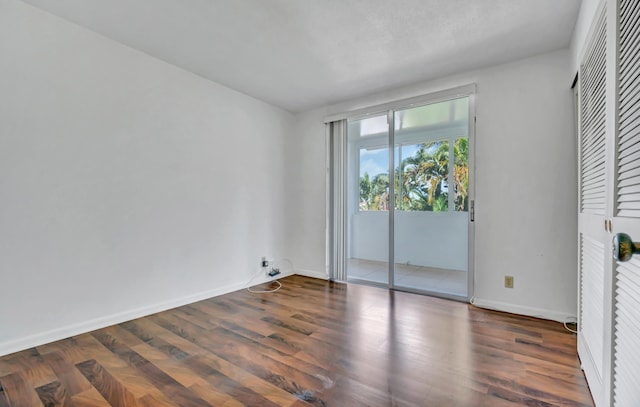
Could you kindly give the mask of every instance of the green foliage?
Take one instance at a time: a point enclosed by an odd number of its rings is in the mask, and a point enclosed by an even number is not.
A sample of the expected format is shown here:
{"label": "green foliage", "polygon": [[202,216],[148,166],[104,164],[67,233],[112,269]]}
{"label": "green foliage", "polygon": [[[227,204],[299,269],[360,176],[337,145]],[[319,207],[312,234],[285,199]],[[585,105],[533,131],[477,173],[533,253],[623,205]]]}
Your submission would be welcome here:
{"label": "green foliage", "polygon": [[434,200],[433,209],[434,212],[443,212],[448,210],[448,197],[445,195],[440,195]]}
{"label": "green foliage", "polygon": [[[397,192],[396,201],[396,209],[406,211],[428,211],[439,212],[448,211],[449,177],[449,141],[437,141],[429,143],[420,144],[415,154],[402,160],[395,172],[394,187]],[[453,148],[454,156],[453,176],[454,182],[453,192],[454,196],[455,211],[468,211],[468,140],[464,138],[455,139]],[[388,210],[389,204],[389,179],[388,174],[379,174],[370,179],[369,173],[360,178],[360,210],[369,211]]]}
{"label": "green foliage", "polygon": [[389,179],[388,174],[377,174],[371,181],[368,173],[365,173],[363,177],[360,178],[360,200],[359,204],[360,210],[368,211],[373,210],[388,210],[389,204]]}
{"label": "green foliage", "polygon": [[469,153],[468,138],[460,138],[455,140],[454,147],[454,165],[455,211],[468,211],[468,190],[469,174],[468,161]]}
{"label": "green foliage", "polygon": [[447,141],[440,141],[430,143],[420,144],[414,156],[404,159],[396,172],[402,181],[400,190],[402,199],[397,209],[408,211],[431,211],[448,210],[448,200],[447,183],[448,177],[449,145]]}

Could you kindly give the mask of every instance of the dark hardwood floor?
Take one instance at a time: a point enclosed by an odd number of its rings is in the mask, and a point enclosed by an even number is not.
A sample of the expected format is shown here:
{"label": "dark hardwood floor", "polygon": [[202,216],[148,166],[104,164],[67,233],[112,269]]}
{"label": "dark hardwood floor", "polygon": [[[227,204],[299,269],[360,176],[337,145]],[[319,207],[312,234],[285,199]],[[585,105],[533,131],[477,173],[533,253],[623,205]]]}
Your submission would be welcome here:
{"label": "dark hardwood floor", "polygon": [[576,353],[576,337],[558,323],[479,309],[466,304],[365,286],[338,284],[293,275],[282,280],[283,288],[275,294],[256,294],[240,291],[10,355],[0,358],[0,406],[110,406],[357,406],[593,406]]}

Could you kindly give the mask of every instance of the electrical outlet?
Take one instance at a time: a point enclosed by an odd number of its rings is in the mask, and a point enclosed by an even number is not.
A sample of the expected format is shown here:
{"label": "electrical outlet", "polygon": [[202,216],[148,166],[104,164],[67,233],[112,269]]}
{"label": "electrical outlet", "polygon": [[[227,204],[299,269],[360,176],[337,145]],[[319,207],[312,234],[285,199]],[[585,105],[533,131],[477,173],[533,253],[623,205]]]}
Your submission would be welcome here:
{"label": "electrical outlet", "polygon": [[504,287],[507,288],[514,288],[514,277],[512,276],[505,276],[504,279]]}
{"label": "electrical outlet", "polygon": [[265,256],[263,256],[261,260],[261,267],[266,268],[269,266],[269,263]]}

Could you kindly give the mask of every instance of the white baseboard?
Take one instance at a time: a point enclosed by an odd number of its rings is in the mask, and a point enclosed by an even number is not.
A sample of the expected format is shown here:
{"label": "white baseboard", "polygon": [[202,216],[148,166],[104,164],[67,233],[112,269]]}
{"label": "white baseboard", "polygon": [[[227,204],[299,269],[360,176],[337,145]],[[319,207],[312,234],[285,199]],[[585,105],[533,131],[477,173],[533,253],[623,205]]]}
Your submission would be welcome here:
{"label": "white baseboard", "polygon": [[470,302],[474,305],[483,308],[500,311],[516,314],[530,316],[560,322],[565,322],[571,320],[576,321],[576,315],[545,309],[532,307],[528,307],[514,304],[476,298],[475,298]]}
{"label": "white baseboard", "polygon": [[246,288],[246,283],[234,283],[226,286],[171,300],[143,307],[137,309],[106,316],[83,322],[62,327],[10,341],[0,342],[0,357],[5,355],[27,349],[88,332],[156,313],[181,306]]}
{"label": "white baseboard", "polygon": [[[251,286],[253,286],[261,284],[268,282],[277,280],[296,274],[293,270],[288,270],[290,271],[285,271],[273,277],[270,277],[266,275],[264,277],[258,278],[255,279],[250,282]],[[249,286],[245,285],[244,287],[239,287],[242,288],[246,288]]]}
{"label": "white baseboard", "polygon": [[330,279],[329,278],[328,274],[324,272],[320,272],[311,270],[299,269],[295,269],[295,274],[308,277],[326,280]]}
{"label": "white baseboard", "polygon": [[[228,285],[217,289],[205,291],[195,294],[136,309],[107,316],[80,323],[54,329],[15,340],[0,343],[0,356],[1,356],[49,343],[102,328],[178,307],[246,288],[248,284],[243,282]],[[296,274],[292,271],[284,272],[275,277],[271,277],[265,276],[258,278],[251,282],[252,285],[257,285]]]}
{"label": "white baseboard", "polygon": [[[226,286],[171,300],[83,322],[62,327],[10,341],[0,342],[0,357],[5,355],[88,332],[167,310],[236,291],[247,287],[247,283],[234,283]],[[550,310],[530,307],[476,298],[471,302],[478,307],[564,322],[577,316]],[[275,279],[265,276],[255,280],[251,285],[255,285],[289,276],[294,274],[326,280],[330,279],[327,273],[303,269],[297,269],[280,274]]]}

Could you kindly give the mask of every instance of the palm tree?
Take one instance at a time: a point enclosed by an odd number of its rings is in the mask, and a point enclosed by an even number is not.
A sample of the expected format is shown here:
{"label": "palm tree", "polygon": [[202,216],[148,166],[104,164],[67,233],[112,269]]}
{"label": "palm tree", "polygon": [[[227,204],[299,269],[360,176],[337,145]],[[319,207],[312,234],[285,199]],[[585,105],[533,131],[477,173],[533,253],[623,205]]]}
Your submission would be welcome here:
{"label": "palm tree", "polygon": [[[396,201],[397,209],[407,211],[448,211],[449,149],[449,141],[437,141],[419,145],[414,155],[401,160],[395,172],[394,186],[398,194]],[[459,211],[466,211],[468,207],[468,140],[464,138],[455,139],[453,148],[454,156],[453,174],[454,210]],[[389,174],[378,174],[371,179],[367,172],[360,179],[360,201],[359,205],[361,210],[369,210],[384,211],[389,209]]]}
{"label": "palm tree", "polygon": [[389,184],[388,174],[378,174],[371,179],[368,173],[365,173],[360,179],[360,195],[359,208],[360,210],[369,211],[388,210],[389,200],[388,192]]}
{"label": "palm tree", "polygon": [[[414,155],[403,160],[402,170],[403,176],[403,199],[405,195],[410,203],[408,210],[432,210],[436,211],[443,210],[447,210],[448,204],[442,204],[442,202],[447,202],[447,198],[448,193],[442,190],[443,185],[447,185],[449,146],[447,141],[439,141],[426,144],[420,144],[418,149]],[[440,199],[438,206],[434,206],[436,199]],[[444,201],[438,197],[445,197]]]}
{"label": "palm tree", "polygon": [[371,191],[372,193],[372,187],[370,178],[368,173],[366,171],[359,181],[360,187],[360,193],[359,210],[370,210],[371,206],[372,198]]}
{"label": "palm tree", "polygon": [[375,176],[372,182],[372,188],[373,204],[371,209],[374,210],[385,211],[389,210],[389,178],[388,174],[382,173]]}
{"label": "palm tree", "polygon": [[454,173],[455,211],[468,211],[468,190],[469,174],[468,161],[469,153],[468,138],[460,138],[455,140],[454,147]]}
{"label": "palm tree", "polygon": [[448,210],[448,197],[445,195],[440,195],[434,200],[433,211],[436,212],[444,212]]}

